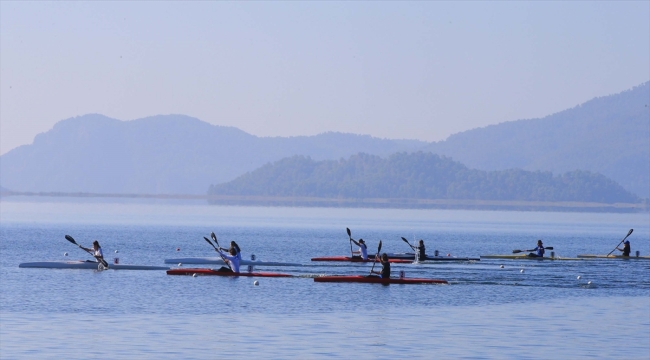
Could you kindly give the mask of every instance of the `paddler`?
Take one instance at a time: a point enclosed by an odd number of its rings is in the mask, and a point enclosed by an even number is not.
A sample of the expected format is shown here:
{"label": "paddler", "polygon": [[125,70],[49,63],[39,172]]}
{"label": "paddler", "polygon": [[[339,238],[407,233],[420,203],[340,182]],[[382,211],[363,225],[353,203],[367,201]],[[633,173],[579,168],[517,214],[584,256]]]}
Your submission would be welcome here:
{"label": "paddler", "polygon": [[225,250],[229,252],[227,253],[231,253],[231,250],[234,249],[236,253],[236,255],[241,262],[242,259],[241,252],[240,248],[236,242],[235,241],[231,241],[230,244],[230,248],[228,249],[222,248],[220,247],[221,250]]}
{"label": "paddler", "polygon": [[372,270],[372,274],[373,273],[379,274],[381,278],[390,278],[390,274],[391,272],[389,259],[387,254],[383,253],[380,258],[380,262],[382,266],[382,267],[381,271],[378,271]]}
{"label": "paddler", "polygon": [[[360,247],[358,251],[353,251],[353,257],[360,257],[364,260],[368,260],[367,247],[364,240],[360,238],[358,242],[353,239],[350,240],[356,245]],[[355,256],[354,254],[360,254]]]}
{"label": "paddler", "polygon": [[631,249],[630,242],[631,241],[627,240],[624,242],[624,246],[622,249],[618,247],[616,249],[622,252],[622,256],[630,257]]}
{"label": "paddler", "polygon": [[418,246],[416,248],[418,255],[418,259],[423,260],[427,259],[426,258],[425,247],[423,240],[421,240],[423,239],[419,240]]}
{"label": "paddler", "polygon": [[223,266],[217,271],[224,272],[230,272],[239,273],[240,265],[240,260],[234,247],[229,248],[229,254],[223,253],[220,249],[218,251],[224,259],[230,266],[230,268]]}
{"label": "paddler", "polygon": [[545,250],[541,239],[537,241],[537,247],[533,249],[529,250],[525,250],[528,252],[532,252],[527,255],[530,257],[544,257]]}
{"label": "paddler", "polygon": [[80,247],[92,255],[96,258],[98,262],[102,262],[103,258],[103,252],[98,241],[94,239],[93,243],[93,247],[92,249],[83,247],[83,246],[78,245]]}

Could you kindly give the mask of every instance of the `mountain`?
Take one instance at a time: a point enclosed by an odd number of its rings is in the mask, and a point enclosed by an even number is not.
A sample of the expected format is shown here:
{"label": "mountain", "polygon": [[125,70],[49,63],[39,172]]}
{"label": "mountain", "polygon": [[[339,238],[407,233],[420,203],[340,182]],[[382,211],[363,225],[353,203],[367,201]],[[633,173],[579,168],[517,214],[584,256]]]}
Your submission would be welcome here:
{"label": "mountain", "polygon": [[265,164],[296,155],[310,156],[315,161],[345,158],[361,152],[385,157],[398,152],[430,152],[450,157],[470,168],[488,171],[515,169],[550,172],[557,175],[579,170],[602,174],[639,196],[650,198],[650,106],[650,81],[627,91],[594,99],[576,107],[539,119],[519,120],[467,131],[450,136],[447,140],[434,143],[411,140],[391,140],[351,134],[327,133],[314,136],[284,137],[257,137],[232,127],[215,126],[191,117],[180,115],[162,115],[128,121],[122,121],[95,114],[81,116],[60,121],[50,130],[35,137],[33,144],[21,146],[0,156],[0,185],[15,191],[165,194],[204,194],[210,185],[228,182]]}
{"label": "mountain", "polygon": [[650,81],[619,94],[596,98],[576,107],[539,119],[520,120],[498,124],[454,134],[444,141],[433,143],[421,150],[448,156],[472,168],[487,170],[500,170],[516,168],[534,171],[550,171],[557,174],[575,170],[584,170],[600,173],[614,180],[630,191],[645,198],[650,198]]}
{"label": "mountain", "polygon": [[211,183],[229,181],[266,163],[297,154],[307,155],[317,159],[336,159],[362,151],[386,156],[397,151],[411,151],[422,147],[428,143],[412,140],[390,140],[350,134],[328,133],[312,136],[286,137],[257,137],[232,127],[215,126],[191,117],[180,115],[163,115],[128,121],[112,119],[102,115],[92,114],[60,121],[50,131],[37,135],[32,144],[18,147],[0,157],[0,184],[16,191],[167,194],[173,193],[204,194]]}
{"label": "mountain", "polygon": [[638,197],[630,193],[613,181],[602,175],[583,171],[575,171],[556,176],[549,172],[532,172],[521,170],[486,171],[471,169],[460,163],[431,153],[398,153],[385,158],[373,155],[361,154],[352,156],[348,159],[318,161],[302,156],[287,158],[248,173],[228,183],[210,186],[208,195],[228,195],[290,197],[310,197],[340,199],[394,198],[409,199],[505,200],[557,202],[564,201],[610,203],[623,202],[630,203],[639,201]]}

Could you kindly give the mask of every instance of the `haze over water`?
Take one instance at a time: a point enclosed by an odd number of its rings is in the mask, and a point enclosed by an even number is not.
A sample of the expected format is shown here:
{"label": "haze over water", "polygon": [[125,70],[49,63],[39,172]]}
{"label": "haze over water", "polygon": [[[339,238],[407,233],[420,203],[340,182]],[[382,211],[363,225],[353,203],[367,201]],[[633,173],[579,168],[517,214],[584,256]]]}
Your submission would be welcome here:
{"label": "haze over water", "polygon": [[[280,208],[207,206],[199,203],[131,202],[2,201],[0,208],[0,262],[1,288],[0,355],[4,358],[70,358],[105,357],[196,358],[219,357],[316,358],[328,356],[370,358],[412,357],[475,358],[647,358],[650,348],[650,262],[641,260],[617,261],[533,261],[483,260],[473,263],[394,265],[393,273],[403,270],[407,276],[448,279],[450,285],[422,286],[314,283],[311,277],[321,274],[367,274],[371,265],[326,265],[309,262],[310,257],[349,254],[350,249],[345,228],[350,227],[354,239],[365,238],[372,253],[381,238],[384,252],[404,252],[410,250],[400,237],[425,240],[429,252],[476,257],[487,254],[509,254],[514,249],[532,248],[539,237],[560,256],[571,257],[581,253],[607,254],[632,227],[632,249],[650,255],[650,222],[647,214],[619,214],[367,209]],[[223,245],[233,239],[241,245],[245,259],[253,253],[260,259],[301,263],[305,266],[262,268],[256,270],[291,273],[299,278],[261,278],[257,287],[250,278],[172,277],[161,271],[112,271],[31,269],[17,268],[20,262],[83,259],[89,256],[63,238],[68,233],[84,246],[98,238],[108,259],[120,257],[120,263],[162,265],[165,258],[215,255],[202,238],[213,230]]]}

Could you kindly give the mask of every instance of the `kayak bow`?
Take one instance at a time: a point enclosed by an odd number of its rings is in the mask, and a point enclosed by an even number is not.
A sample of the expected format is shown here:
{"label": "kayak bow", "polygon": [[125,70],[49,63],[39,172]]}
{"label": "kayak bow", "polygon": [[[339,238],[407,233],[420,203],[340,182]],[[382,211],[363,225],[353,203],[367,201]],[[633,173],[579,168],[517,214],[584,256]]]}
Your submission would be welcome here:
{"label": "kayak bow", "polygon": [[356,283],[365,283],[394,284],[448,284],[447,280],[435,279],[413,278],[383,278],[375,276],[347,275],[337,275],[335,276],[322,276],[314,278],[314,282],[333,282]]}
{"label": "kayak bow", "polygon": [[[99,262],[89,261],[80,261],[51,261],[37,262],[23,263],[19,264],[19,268],[40,268],[63,269],[91,269],[98,270]],[[170,267],[139,265],[119,264],[109,264],[108,269],[117,270],[168,270]]]}
{"label": "kayak bow", "polygon": [[167,275],[188,275],[192,276],[196,274],[198,276],[218,276],[241,277],[293,277],[293,275],[279,273],[261,272],[244,272],[236,273],[203,268],[188,268],[186,269],[173,269],[166,271]]}
{"label": "kayak bow", "polygon": [[[318,262],[350,262],[367,263],[371,263],[375,260],[369,258],[368,260],[364,260],[359,257],[335,256],[331,256],[327,257],[320,257],[312,258],[311,261]],[[389,263],[412,263],[414,260],[402,259],[395,259],[389,258]]]}
{"label": "kayak bow", "polygon": [[[165,259],[163,263],[170,264],[202,264],[221,265],[225,265],[224,261],[220,258],[216,257],[189,257],[187,258],[177,258]],[[240,264],[245,266],[249,265],[258,266],[302,266],[302,264],[296,263],[291,263],[279,262],[244,260],[240,260]]]}

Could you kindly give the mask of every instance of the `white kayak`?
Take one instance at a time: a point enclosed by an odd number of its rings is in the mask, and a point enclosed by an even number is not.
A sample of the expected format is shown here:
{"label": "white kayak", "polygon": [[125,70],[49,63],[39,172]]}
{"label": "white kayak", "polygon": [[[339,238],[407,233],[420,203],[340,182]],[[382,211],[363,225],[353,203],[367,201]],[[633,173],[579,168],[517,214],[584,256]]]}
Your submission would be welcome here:
{"label": "white kayak", "polygon": [[[92,261],[80,261],[47,261],[23,263],[19,264],[19,268],[41,268],[64,269],[91,269],[98,270],[100,266],[100,263]],[[169,267],[157,266],[141,265],[119,264],[109,264],[108,269],[117,270],[169,270]]]}
{"label": "white kayak", "polygon": [[[219,257],[189,257],[187,258],[179,258],[165,259],[163,263],[170,264],[196,264],[225,265],[224,261]],[[240,265],[249,266],[247,265],[260,266],[303,266],[303,264],[297,263],[276,262],[253,260],[246,260],[242,259],[240,262]]]}

